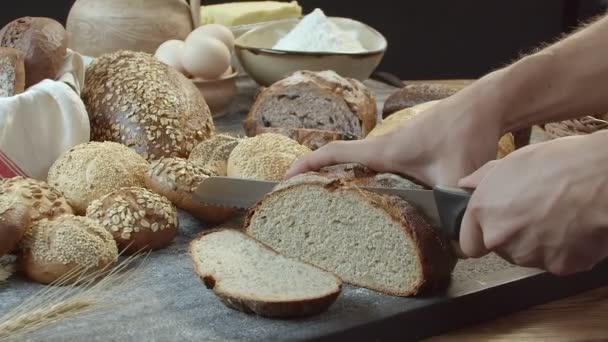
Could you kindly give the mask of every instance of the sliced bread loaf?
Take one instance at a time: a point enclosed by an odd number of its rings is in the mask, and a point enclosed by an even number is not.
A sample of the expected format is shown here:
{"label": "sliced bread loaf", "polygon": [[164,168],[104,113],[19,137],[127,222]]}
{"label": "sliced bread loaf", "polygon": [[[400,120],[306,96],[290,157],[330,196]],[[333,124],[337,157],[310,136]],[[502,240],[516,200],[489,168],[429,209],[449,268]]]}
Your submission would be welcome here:
{"label": "sliced bread loaf", "polygon": [[448,242],[414,206],[397,197],[382,195],[365,191],[340,180],[331,180],[317,174],[296,176],[290,180],[292,185],[281,187],[269,194],[250,211],[245,223],[246,233],[284,255],[304,261],[336,274],[345,282],[392,295],[403,296],[415,295],[423,290],[444,284],[449,277],[457,261]]}
{"label": "sliced bread loaf", "polygon": [[282,256],[266,246],[236,230],[220,230],[203,235],[190,243],[189,252],[197,273],[208,288],[212,289],[221,301],[230,308],[267,317],[293,317],[313,315],[326,310],[334,302],[341,292],[342,282],[335,275],[308,264]]}
{"label": "sliced bread loaf", "polygon": [[25,87],[24,55],[22,51],[12,48],[0,47],[0,97],[8,97],[16,95],[24,91]]}

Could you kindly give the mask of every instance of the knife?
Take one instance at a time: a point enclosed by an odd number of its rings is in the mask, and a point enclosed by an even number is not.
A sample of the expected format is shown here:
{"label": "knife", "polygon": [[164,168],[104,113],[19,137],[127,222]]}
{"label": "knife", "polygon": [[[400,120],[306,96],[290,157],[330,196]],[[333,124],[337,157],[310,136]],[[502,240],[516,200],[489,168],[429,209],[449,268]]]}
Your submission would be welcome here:
{"label": "knife", "polygon": [[[472,193],[472,189],[457,188],[438,186],[431,190],[418,190],[398,188],[372,187],[362,187],[358,188],[381,194],[397,196],[419,208],[431,222],[434,226],[439,227],[450,240],[459,241],[461,221]],[[207,204],[217,206],[241,209],[248,209],[252,207],[275,188],[278,182],[215,176],[204,179],[194,193],[195,200]]]}

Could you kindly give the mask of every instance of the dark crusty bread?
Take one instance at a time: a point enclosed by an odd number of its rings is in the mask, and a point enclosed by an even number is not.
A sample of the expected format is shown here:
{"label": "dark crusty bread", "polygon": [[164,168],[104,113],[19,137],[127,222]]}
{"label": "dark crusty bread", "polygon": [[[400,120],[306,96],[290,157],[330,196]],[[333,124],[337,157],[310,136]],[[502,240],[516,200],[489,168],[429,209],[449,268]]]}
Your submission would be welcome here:
{"label": "dark crusty bread", "polygon": [[215,129],[209,108],[200,92],[192,82],[179,72],[146,53],[129,51],[117,51],[97,58],[86,70],[86,83],[82,96],[91,120],[92,140],[119,142],[133,149],[150,162],[161,157],[178,157],[187,158],[194,146],[210,137],[214,133]]}
{"label": "dark crusty bread", "polygon": [[45,79],[56,79],[63,63],[67,52],[67,34],[63,26],[58,22],[50,18],[38,17],[24,17],[15,20],[4,26],[0,32],[0,46],[13,48],[23,51],[25,58],[25,74],[26,88],[31,86]]}
{"label": "dark crusty bread", "polygon": [[[332,71],[313,72],[309,71],[298,71],[257,93],[256,99],[243,123],[246,134],[251,137],[264,132],[269,128],[306,129],[341,133],[360,138],[364,137],[372,130],[376,123],[376,104],[373,95],[362,83],[356,80],[342,77]],[[295,134],[287,132],[291,137]]]}
{"label": "dark crusty bread", "polygon": [[403,109],[416,106],[422,103],[444,99],[456,93],[457,89],[446,85],[429,83],[425,83],[421,84],[413,84],[407,85],[391,94],[384,103],[382,117],[385,118],[391,114]]}
{"label": "dark crusty bread", "polygon": [[25,87],[24,55],[22,51],[12,48],[0,47],[0,97],[8,97],[16,95],[24,91]]}
{"label": "dark crusty bread", "polygon": [[30,207],[11,196],[0,196],[0,256],[13,252],[29,227],[32,222],[30,211]]}
{"label": "dark crusty bread", "polygon": [[253,313],[264,317],[283,318],[308,316],[320,313],[328,309],[335,301],[341,292],[343,282],[334,275],[308,264],[281,255],[259,242],[236,230],[219,230],[202,235],[190,243],[189,252],[196,272],[208,288],[213,290],[220,300],[228,307],[248,313]]}
{"label": "dark crusty bread", "polygon": [[457,260],[448,241],[415,207],[400,198],[368,192],[339,179],[329,179],[318,174],[304,174],[290,179],[291,185],[278,187],[259,202],[248,214],[245,224],[246,233],[284,255],[310,263],[335,274],[347,283],[398,296],[410,296],[446,283],[449,278]]}

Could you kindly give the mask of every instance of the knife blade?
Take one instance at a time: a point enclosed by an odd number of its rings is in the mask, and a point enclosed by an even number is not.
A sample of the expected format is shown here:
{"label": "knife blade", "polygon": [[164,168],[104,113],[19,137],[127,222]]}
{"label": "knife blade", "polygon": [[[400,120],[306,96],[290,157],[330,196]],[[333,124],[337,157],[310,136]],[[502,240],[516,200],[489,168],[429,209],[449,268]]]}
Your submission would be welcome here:
{"label": "knife blade", "polygon": [[[426,190],[380,187],[359,187],[359,188],[381,194],[397,196],[417,207],[431,222],[435,226],[439,227],[451,240],[458,241],[462,218],[473,190],[438,186],[431,190]],[[204,179],[194,193],[195,200],[207,204],[217,206],[241,209],[248,209],[252,207],[275,188],[278,182],[236,178],[215,176]]]}

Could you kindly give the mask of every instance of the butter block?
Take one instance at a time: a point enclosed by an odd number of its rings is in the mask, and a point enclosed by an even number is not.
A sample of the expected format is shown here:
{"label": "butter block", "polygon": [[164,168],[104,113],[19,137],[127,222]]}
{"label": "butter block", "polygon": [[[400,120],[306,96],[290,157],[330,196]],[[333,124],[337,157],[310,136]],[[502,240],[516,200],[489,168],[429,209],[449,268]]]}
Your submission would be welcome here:
{"label": "butter block", "polygon": [[297,1],[288,2],[272,1],[247,1],[243,2],[236,2],[213,5],[201,6],[201,25],[214,23],[226,26],[232,26],[253,24],[261,22],[298,17],[302,16],[302,9]]}

